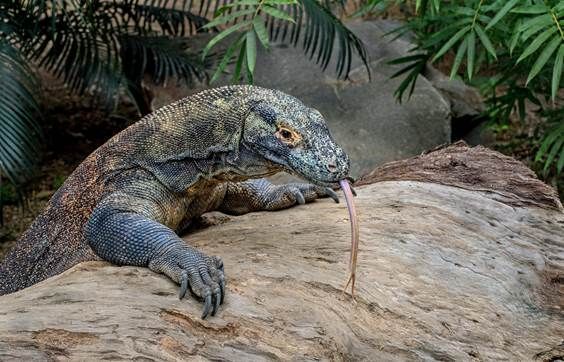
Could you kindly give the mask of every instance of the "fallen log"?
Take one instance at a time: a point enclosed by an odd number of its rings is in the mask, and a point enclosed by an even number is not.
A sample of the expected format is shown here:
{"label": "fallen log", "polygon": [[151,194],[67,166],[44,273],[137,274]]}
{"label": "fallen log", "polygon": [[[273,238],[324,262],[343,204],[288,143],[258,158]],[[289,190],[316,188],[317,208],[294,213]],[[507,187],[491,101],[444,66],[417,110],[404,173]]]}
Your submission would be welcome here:
{"label": "fallen log", "polygon": [[[226,301],[216,317],[200,320],[201,305],[193,299],[178,301],[176,286],[166,278],[143,268],[114,266],[101,262],[83,263],[66,272],[22,291],[0,298],[0,360],[62,359],[239,360],[305,359],[354,360],[552,360],[564,357],[564,265],[564,212],[553,190],[536,179],[527,168],[493,151],[456,144],[416,158],[383,166],[361,180],[356,201],[360,219],[360,243],[355,301],[341,292],[347,271],[350,233],[345,205],[323,200],[283,211],[255,213],[233,218],[215,214],[204,219],[210,225],[185,236],[187,241],[208,253],[222,256],[228,281]],[[482,180],[460,176],[476,173],[480,168]]]}

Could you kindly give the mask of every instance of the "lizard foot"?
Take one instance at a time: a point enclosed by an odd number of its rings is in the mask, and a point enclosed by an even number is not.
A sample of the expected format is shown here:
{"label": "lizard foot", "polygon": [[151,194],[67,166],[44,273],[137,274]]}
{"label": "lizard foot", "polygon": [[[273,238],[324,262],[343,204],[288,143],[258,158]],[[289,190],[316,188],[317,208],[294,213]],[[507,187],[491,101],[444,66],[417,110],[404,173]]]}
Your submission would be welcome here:
{"label": "lizard foot", "polygon": [[339,199],[334,190],[328,187],[323,187],[311,184],[301,183],[292,183],[289,184],[274,186],[275,190],[275,201],[288,200],[292,204],[304,204],[319,198],[329,197],[339,204]]}
{"label": "lizard foot", "polygon": [[180,285],[179,298],[182,299],[185,295],[189,287],[192,293],[205,303],[202,315],[202,320],[211,312],[212,317],[218,311],[219,305],[223,303],[225,290],[225,282],[223,262],[219,257],[215,256],[210,257],[197,250],[187,245],[178,245],[160,256],[152,260],[149,264],[149,268],[156,272],[165,274]]}

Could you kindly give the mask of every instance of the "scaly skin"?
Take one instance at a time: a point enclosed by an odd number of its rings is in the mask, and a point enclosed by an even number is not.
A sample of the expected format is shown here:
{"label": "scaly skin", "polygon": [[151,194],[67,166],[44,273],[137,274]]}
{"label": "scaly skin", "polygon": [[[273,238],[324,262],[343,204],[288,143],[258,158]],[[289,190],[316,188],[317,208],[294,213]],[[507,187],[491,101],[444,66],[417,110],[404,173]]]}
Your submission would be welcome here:
{"label": "scaly skin", "polygon": [[[225,281],[223,264],[220,258],[206,255],[185,243],[177,234],[196,217],[213,210],[235,215],[262,210],[278,210],[326,196],[339,200],[329,187],[346,177],[349,167],[348,157],[333,141],[321,115],[298,100],[281,92],[250,86],[229,86],[205,91],[157,110],[115,136],[91,154],[71,175],[0,265],[0,295],[14,292],[57,274],[82,261],[103,259],[119,265],[143,266],[166,275],[179,284],[181,299],[188,289],[204,301],[203,317],[216,312],[224,297]],[[261,178],[284,170],[304,178],[313,184],[293,184],[276,186]]]}

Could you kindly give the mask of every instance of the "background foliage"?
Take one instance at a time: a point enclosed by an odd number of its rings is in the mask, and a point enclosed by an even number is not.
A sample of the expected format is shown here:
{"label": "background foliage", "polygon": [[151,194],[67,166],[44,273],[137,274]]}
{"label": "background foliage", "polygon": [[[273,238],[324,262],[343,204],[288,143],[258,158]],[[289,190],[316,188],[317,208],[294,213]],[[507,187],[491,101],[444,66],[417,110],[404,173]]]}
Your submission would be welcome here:
{"label": "background foliage", "polygon": [[527,121],[526,108],[533,109],[543,121],[536,129],[536,137],[530,145],[537,149],[535,161],[541,164],[540,171],[545,177],[561,175],[564,168],[564,115],[562,87],[562,74],[564,58],[564,2],[557,0],[472,0],[456,1],[422,0],[411,1],[367,0],[356,14],[363,15],[384,12],[392,6],[403,6],[406,16],[406,24],[393,32],[392,37],[409,32],[415,35],[417,45],[408,56],[393,60],[391,64],[400,64],[404,67],[394,75],[404,77],[395,95],[401,100],[412,93],[416,81],[428,62],[435,63],[447,61],[451,78],[460,77],[479,88],[486,99],[487,107],[486,116],[495,127],[507,126],[514,115],[523,122]]}

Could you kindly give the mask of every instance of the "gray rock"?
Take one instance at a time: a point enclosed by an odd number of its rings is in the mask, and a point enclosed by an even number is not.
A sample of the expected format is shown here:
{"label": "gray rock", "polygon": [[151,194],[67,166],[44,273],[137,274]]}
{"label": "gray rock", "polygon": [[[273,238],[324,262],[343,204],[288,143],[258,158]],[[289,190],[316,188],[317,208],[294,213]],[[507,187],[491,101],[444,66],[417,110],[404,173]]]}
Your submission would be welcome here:
{"label": "gray rock", "polygon": [[451,124],[451,133],[453,140],[462,139],[472,145],[484,144],[486,145],[494,143],[495,139],[495,135],[484,126],[487,122],[487,118],[482,115],[486,108],[482,97],[477,89],[467,85],[461,79],[451,79],[436,69],[429,65],[423,74],[450,104],[452,117]]}

